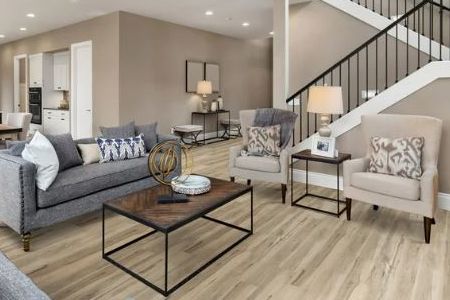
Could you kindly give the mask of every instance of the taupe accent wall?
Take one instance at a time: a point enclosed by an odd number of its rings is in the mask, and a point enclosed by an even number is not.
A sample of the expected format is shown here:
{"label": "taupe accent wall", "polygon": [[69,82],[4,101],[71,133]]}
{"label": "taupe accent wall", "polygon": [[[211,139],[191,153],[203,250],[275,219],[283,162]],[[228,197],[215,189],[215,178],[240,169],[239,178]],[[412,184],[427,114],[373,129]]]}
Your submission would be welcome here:
{"label": "taupe accent wall", "polygon": [[[132,14],[120,12],[120,122],[124,123],[133,120],[139,123],[158,121],[161,132],[168,132],[173,125],[190,124],[192,111],[198,110],[201,100],[199,95],[185,93],[185,60],[191,60],[212,62],[220,65],[221,93],[226,108],[232,111],[232,118],[238,118],[239,110],[260,107],[270,107],[272,102],[272,39],[252,40],[241,40]],[[215,128],[215,119],[211,115],[207,124],[207,132]],[[209,96],[210,100],[218,97],[218,94]]]}
{"label": "taupe accent wall", "polygon": [[[221,80],[221,91],[226,108],[232,110],[232,118],[237,118],[239,110],[260,107],[270,107],[272,96],[272,39],[252,40],[242,40],[123,12],[118,12],[0,46],[0,108],[6,112],[11,111],[13,106],[13,56],[20,54],[31,54],[69,48],[72,43],[93,40],[93,96],[94,132],[101,126],[114,126],[134,120],[139,124],[158,121],[161,133],[169,133],[172,126],[191,123],[191,111],[197,111],[201,100],[198,95],[185,93],[185,63],[186,59],[212,62],[220,64]],[[207,131],[215,130],[215,120],[210,119],[207,123]],[[208,99],[218,98],[216,94]]]}
{"label": "taupe accent wall", "polygon": [[92,40],[93,46],[93,110],[94,128],[98,128],[99,124],[108,126],[118,124],[119,120],[119,13],[117,12],[52,31],[21,40],[9,43],[4,45],[0,45],[0,106],[2,111],[7,112],[12,111],[13,105],[13,56],[21,54],[31,54],[43,52],[49,52],[69,48],[71,44],[88,40]]}

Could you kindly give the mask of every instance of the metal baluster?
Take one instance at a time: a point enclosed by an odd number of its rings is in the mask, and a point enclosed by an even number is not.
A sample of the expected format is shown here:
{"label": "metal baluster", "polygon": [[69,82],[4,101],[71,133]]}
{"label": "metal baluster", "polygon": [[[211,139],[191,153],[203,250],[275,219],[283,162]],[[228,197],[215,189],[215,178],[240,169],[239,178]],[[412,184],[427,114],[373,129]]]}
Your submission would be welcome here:
{"label": "metal baluster", "polygon": [[366,45],[366,99],[365,99],[367,102],[368,98],[369,81],[368,76],[369,72],[368,71],[368,45]]}
{"label": "metal baluster", "polygon": [[375,0],[372,0],[372,11],[375,12]]}
{"label": "metal baluster", "polygon": [[357,106],[361,105],[360,104],[360,86],[359,81],[360,77],[359,72],[359,50],[357,53],[357,94],[356,98],[357,102]]}
{"label": "metal baluster", "polygon": [[405,21],[406,23],[406,31],[407,35],[406,38],[406,76],[410,75],[409,74],[409,16],[408,16]]}
{"label": "metal baluster", "polygon": [[375,41],[375,50],[376,54],[375,65],[375,71],[376,75],[375,76],[376,86],[375,90],[376,96],[378,93],[378,37]]}
{"label": "metal baluster", "polygon": [[386,31],[385,40],[385,64],[386,62],[385,69],[385,91],[388,87],[388,34]]}
{"label": "metal baluster", "polygon": [[299,98],[299,106],[300,124],[300,129],[299,127],[300,133],[300,142],[303,141],[303,125],[302,127],[303,120],[302,107],[303,103],[302,98],[302,93],[300,93]]}
{"label": "metal baluster", "polygon": [[[307,118],[307,137],[310,137],[310,113],[308,112],[306,112]],[[309,101],[309,90],[308,88],[307,93],[308,93],[307,98]]]}
{"label": "metal baluster", "polygon": [[[421,39],[420,30],[420,19],[421,21],[420,14],[420,8],[417,13],[418,13],[418,18],[417,16],[418,22],[418,28],[419,30],[417,32],[418,43],[417,54],[417,69],[421,68],[420,67],[420,53],[421,55],[420,48],[420,44]],[[424,9],[422,6],[422,10]]]}
{"label": "metal baluster", "polygon": [[440,43],[439,50],[439,55],[441,62],[442,60],[442,53],[443,35],[443,11],[442,7],[443,3],[443,0],[440,0],[440,9],[439,13],[440,15],[439,20],[440,24],[439,34],[439,39]]}
{"label": "metal baluster", "polygon": [[391,2],[392,1],[388,0],[388,18],[391,19]]}
{"label": "metal baluster", "polygon": [[395,52],[396,50],[395,56],[396,74],[396,78],[395,82],[398,82],[398,25],[395,26],[396,30],[396,48]]}
{"label": "metal baluster", "polygon": [[[416,12],[414,12],[413,15],[413,30],[416,31]],[[416,0],[414,0],[413,4],[415,9],[416,6]]]}
{"label": "metal baluster", "polygon": [[407,0],[404,0],[404,14],[406,14],[407,10]]}
{"label": "metal baluster", "polygon": [[433,9],[434,5],[430,3],[430,29],[429,46],[429,62],[433,61],[432,60],[432,49],[433,31]]}
{"label": "metal baluster", "polygon": [[383,0],[380,0],[380,12],[382,16],[384,16],[383,9]]}
{"label": "metal baluster", "polygon": [[350,92],[351,88],[350,83],[350,57],[348,60],[348,69],[347,67],[348,75],[348,83],[347,102],[348,107],[347,108],[347,112],[350,112],[350,104],[351,106],[350,99]]}

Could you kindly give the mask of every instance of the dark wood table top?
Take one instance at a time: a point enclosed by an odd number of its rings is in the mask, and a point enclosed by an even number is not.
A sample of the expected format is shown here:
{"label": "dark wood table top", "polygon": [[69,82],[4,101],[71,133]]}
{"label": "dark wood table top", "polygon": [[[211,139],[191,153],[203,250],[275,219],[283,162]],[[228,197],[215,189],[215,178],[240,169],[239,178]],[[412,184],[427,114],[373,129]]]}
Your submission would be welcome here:
{"label": "dark wood table top", "polygon": [[185,203],[163,204],[158,204],[157,199],[158,195],[170,194],[170,187],[166,186],[160,185],[138,192],[113,200],[108,201],[104,204],[107,208],[136,221],[163,232],[170,232],[194,220],[203,216],[221,206],[229,202],[250,191],[253,187],[245,185],[208,177],[211,181],[211,190],[207,193],[201,195],[189,196],[189,202]]}
{"label": "dark wood table top", "polygon": [[292,157],[296,159],[314,161],[332,164],[339,164],[346,160],[351,159],[351,154],[345,153],[339,153],[338,157],[331,158],[329,157],[320,156],[311,154],[311,150],[307,149],[309,150],[304,150],[297,153],[292,154]]}
{"label": "dark wood table top", "polygon": [[22,132],[22,128],[14,127],[2,124],[0,124],[0,135],[3,134],[9,134],[18,133]]}

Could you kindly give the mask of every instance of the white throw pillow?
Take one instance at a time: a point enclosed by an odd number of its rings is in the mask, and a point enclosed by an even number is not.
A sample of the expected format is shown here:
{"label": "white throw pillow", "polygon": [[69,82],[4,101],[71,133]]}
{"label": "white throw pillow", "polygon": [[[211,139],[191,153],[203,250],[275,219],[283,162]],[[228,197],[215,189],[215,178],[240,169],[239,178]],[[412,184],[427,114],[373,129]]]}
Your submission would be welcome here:
{"label": "white throw pillow", "polygon": [[37,170],[36,179],[36,184],[39,189],[46,191],[48,188],[54,181],[58,174],[59,167],[59,163],[58,158],[56,152],[54,148],[48,139],[43,135],[37,131],[32,139],[29,144],[25,145],[25,149],[22,153],[22,158],[36,165]]}
{"label": "white throw pillow", "polygon": [[78,147],[80,151],[82,159],[85,165],[96,163],[100,162],[100,157],[99,148],[97,144],[78,144]]}

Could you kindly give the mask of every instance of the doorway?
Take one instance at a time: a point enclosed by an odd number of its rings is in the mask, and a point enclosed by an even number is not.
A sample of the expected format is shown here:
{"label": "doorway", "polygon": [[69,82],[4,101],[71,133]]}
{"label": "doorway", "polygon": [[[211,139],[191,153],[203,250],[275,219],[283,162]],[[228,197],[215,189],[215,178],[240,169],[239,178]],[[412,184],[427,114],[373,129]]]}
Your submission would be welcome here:
{"label": "doorway", "polygon": [[24,55],[19,55],[14,57],[14,100],[12,112],[28,112],[28,93],[27,89],[28,85],[28,78],[27,74],[28,70],[27,54],[22,54]]}

